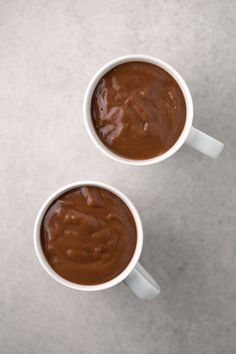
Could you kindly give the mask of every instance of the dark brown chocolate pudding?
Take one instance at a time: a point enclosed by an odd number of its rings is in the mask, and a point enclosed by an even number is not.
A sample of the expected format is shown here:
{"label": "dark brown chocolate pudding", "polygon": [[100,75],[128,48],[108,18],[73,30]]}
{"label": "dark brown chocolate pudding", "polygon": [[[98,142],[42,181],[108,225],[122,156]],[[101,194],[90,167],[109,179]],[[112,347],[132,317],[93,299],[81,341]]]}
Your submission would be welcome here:
{"label": "dark brown chocolate pudding", "polygon": [[48,262],[55,271],[64,278],[75,283],[87,285],[93,285],[106,282],[114,278],[124,270],[130,261],[134,253],[136,245],[136,227],[134,219],[130,211],[124,202],[118,197],[109,191],[97,187],[85,186],[70,191],[64,194],[52,203],[46,212],[41,225],[41,242],[43,251]]}
{"label": "dark brown chocolate pudding", "polygon": [[129,62],[117,66],[103,76],[96,87],[93,94],[91,105],[91,113],[95,129],[102,142],[111,150],[115,153],[124,157],[134,159],[148,159],[161,155],[172,147],[179,137],[184,127],[186,118],[186,106],[183,94],[178,84],[170,74],[156,65],[144,62]]}

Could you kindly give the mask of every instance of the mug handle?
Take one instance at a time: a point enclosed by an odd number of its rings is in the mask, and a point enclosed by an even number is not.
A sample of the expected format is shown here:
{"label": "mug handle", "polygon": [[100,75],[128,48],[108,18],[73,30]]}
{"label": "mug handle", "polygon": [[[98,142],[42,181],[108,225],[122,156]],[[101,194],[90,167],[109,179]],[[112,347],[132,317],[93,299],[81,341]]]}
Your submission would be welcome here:
{"label": "mug handle", "polygon": [[142,266],[139,262],[136,266],[135,268],[124,281],[124,282],[137,297],[144,300],[151,300],[157,297],[160,293],[160,288],[158,284],[156,282],[150,275]]}
{"label": "mug handle", "polygon": [[208,135],[193,127],[191,127],[191,129],[186,141],[187,144],[191,146],[195,149],[208,156],[213,158],[217,158],[223,150],[224,144]]}

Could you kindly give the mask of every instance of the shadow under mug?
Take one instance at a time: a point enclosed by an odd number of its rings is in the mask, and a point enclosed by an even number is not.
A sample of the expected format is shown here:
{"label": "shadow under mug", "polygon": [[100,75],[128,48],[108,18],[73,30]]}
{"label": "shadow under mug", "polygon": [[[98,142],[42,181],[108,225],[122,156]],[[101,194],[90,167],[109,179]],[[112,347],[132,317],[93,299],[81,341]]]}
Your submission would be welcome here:
{"label": "shadow under mug", "polygon": [[[97,147],[101,151],[106,155],[116,161],[131,165],[150,165],[164,160],[176,153],[181,147],[185,143],[191,146],[195,149],[213,158],[217,158],[220,154],[224,146],[224,144],[197,129],[192,126],[193,120],[193,103],[190,91],[182,76],[171,66],[163,61],[157,58],[145,55],[127,55],[115,59],[109,62],[104,66],[94,75],[89,84],[85,94],[83,106],[83,113],[85,125],[88,133],[91,139]],[[93,93],[101,78],[109,71],[116,66],[131,61],[142,61],[156,65],[163,69],[173,77],[180,87],[184,96],[186,104],[186,119],[184,128],[176,143],[171,148],[161,155],[148,159],[139,160],[126,158],[114,153],[104,145],[97,134],[92,121],[91,112],[91,102]]]}
{"label": "shadow under mug", "polygon": [[[41,265],[48,274],[59,283],[73,289],[83,291],[97,291],[107,289],[123,282],[131,289],[136,296],[147,301],[153,299],[159,295],[160,291],[159,285],[156,282],[142,266],[138,261],[140,257],[143,245],[143,229],[141,220],[138,212],[127,196],[115,188],[107,184],[95,181],[80,181],[65,186],[61,188],[54,193],[44,202],[37,215],[34,227],[34,245],[37,257]],[[137,239],[135,251],[129,263],[121,273],[110,281],[96,285],[83,285],[71,282],[65,279],[55,272],[47,261],[42,249],[40,231],[43,218],[49,206],[59,197],[66,192],[82,186],[93,186],[103,188],[111,192],[120,198],[127,206],[131,212],[135,221],[137,232]]]}

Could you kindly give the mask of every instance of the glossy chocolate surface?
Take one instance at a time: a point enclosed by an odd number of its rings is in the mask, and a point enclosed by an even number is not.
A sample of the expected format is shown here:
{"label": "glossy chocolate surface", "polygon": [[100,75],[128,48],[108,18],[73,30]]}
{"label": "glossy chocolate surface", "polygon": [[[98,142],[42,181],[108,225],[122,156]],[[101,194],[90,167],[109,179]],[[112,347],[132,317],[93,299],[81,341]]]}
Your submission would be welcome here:
{"label": "glossy chocolate surface", "polygon": [[75,283],[87,285],[93,285],[106,282],[114,278],[124,270],[130,261],[134,253],[136,245],[136,227],[134,219],[129,209],[121,199],[111,192],[101,188],[88,186],[84,186],[70,191],[64,194],[52,203],[46,212],[41,225],[41,240],[43,251],[48,262],[55,271],[64,278]]}
{"label": "glossy chocolate surface", "polygon": [[124,157],[132,159],[146,159],[161,155],[172,147],[180,136],[185,124],[186,116],[186,106],[183,94],[178,84],[170,74],[156,65],[145,62],[128,62],[117,66],[105,74],[99,82],[94,91],[91,104],[91,113],[95,129],[102,142],[111,150],[115,153]]}

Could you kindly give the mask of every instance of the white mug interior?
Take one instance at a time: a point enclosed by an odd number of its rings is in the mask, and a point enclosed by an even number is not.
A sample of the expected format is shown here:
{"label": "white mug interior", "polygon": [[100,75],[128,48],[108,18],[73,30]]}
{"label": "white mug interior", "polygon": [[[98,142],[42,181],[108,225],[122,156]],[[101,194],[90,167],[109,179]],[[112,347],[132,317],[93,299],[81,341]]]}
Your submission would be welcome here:
{"label": "white mug interior", "polygon": [[[61,284],[73,289],[83,291],[94,291],[103,290],[114,286],[126,279],[128,275],[132,272],[139,260],[143,245],[143,229],[141,220],[139,214],[137,210],[127,196],[115,188],[107,184],[101,182],[93,181],[79,181],[65,186],[61,188],[54,193],[44,202],[37,215],[34,227],[34,245],[37,257],[40,263],[46,272],[54,279]],[[49,206],[60,196],[66,192],[82,186],[93,186],[103,188],[113,193],[121,199],[127,206],[131,212],[134,218],[136,226],[137,236],[136,247],[132,258],[126,268],[117,276],[111,280],[107,282],[96,285],[84,285],[71,282],[62,277],[57,273],[53,269],[48,263],[41,246],[41,238],[40,234],[41,224],[44,216]]]}
{"label": "white mug interior", "polygon": [[[186,140],[192,127],[193,115],[193,104],[190,90],[182,77],[172,66],[157,58],[145,55],[127,55],[115,59],[111,61],[104,66],[94,75],[89,84],[85,94],[83,108],[83,113],[85,125],[88,133],[91,139],[99,150],[109,157],[116,161],[131,165],[150,165],[165,160],[179,150]],[[173,146],[163,154],[149,159],[131,159],[123,157],[111,151],[99,138],[93,124],[91,114],[91,102],[93,93],[100,79],[109,71],[116,66],[131,61],[141,61],[151,63],[156,65],[168,72],[176,81],[180,87],[184,96],[186,105],[186,116],[185,125],[179,137]]]}

